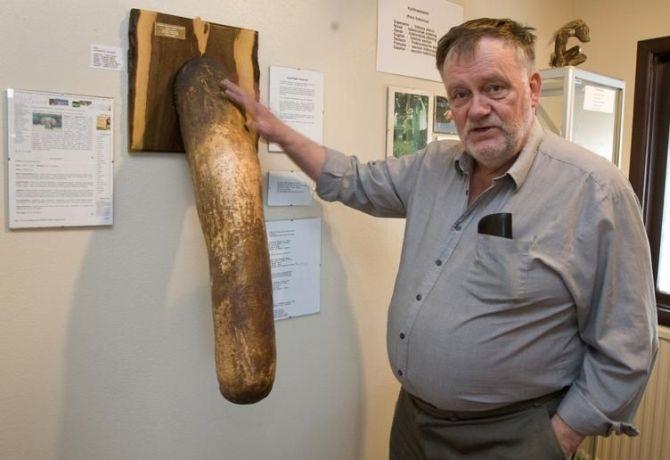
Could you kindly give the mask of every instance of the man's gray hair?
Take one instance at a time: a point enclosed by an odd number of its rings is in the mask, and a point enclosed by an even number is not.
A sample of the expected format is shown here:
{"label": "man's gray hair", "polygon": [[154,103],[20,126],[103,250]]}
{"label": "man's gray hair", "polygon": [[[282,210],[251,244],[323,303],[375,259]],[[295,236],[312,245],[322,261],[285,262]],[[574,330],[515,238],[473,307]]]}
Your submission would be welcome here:
{"label": "man's gray hair", "polygon": [[439,40],[436,53],[436,61],[437,67],[440,72],[448,55],[452,50],[458,55],[464,55],[469,56],[473,55],[477,44],[481,39],[486,37],[504,40],[515,46],[520,52],[520,56],[529,68],[534,67],[535,53],[534,47],[536,36],[532,33],[535,29],[531,27],[523,26],[517,22],[510,19],[479,18],[465,22],[452,28]]}

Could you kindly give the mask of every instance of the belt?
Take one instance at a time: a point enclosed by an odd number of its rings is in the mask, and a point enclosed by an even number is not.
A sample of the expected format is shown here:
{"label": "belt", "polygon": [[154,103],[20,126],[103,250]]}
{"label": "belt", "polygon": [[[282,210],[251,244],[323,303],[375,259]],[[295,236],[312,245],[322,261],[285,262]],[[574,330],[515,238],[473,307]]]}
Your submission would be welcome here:
{"label": "belt", "polygon": [[435,417],[452,421],[465,420],[472,420],[504,415],[515,413],[533,407],[537,407],[556,400],[560,401],[568,391],[569,387],[565,387],[558,391],[535,398],[521,401],[493,409],[480,411],[452,411],[440,409],[429,403],[407,392],[403,389],[413,403],[420,409]]}

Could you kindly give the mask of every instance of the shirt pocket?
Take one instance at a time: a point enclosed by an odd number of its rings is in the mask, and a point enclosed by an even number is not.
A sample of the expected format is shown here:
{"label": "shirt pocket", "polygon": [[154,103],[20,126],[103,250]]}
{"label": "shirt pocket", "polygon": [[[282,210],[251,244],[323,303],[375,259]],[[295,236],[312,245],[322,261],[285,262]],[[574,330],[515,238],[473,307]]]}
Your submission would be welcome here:
{"label": "shirt pocket", "polygon": [[531,242],[482,234],[478,234],[475,255],[464,282],[464,288],[474,297],[483,302],[498,302],[523,298],[525,294],[525,287],[530,260],[529,251]]}

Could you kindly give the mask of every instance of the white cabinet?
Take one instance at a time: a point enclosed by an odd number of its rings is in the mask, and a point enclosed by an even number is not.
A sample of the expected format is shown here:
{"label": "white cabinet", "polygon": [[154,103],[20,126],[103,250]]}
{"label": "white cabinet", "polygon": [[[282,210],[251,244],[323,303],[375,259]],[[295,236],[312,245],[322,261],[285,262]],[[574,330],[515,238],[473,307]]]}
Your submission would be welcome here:
{"label": "white cabinet", "polygon": [[544,126],[563,137],[580,145],[608,159],[619,167],[622,141],[623,110],[625,81],[568,66],[564,67],[539,70],[543,81],[540,103],[536,116]]}

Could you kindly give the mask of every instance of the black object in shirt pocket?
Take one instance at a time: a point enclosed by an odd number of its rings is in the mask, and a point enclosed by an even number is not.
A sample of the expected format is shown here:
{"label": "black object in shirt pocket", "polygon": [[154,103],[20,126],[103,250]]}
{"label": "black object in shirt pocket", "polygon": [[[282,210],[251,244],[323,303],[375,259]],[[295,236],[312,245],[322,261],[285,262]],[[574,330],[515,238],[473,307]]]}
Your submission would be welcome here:
{"label": "black object in shirt pocket", "polygon": [[464,287],[477,299],[486,303],[499,303],[503,309],[507,300],[513,303],[524,298],[527,278],[527,274],[530,263],[529,249],[531,245],[529,241],[511,239],[483,234],[478,234],[475,255],[464,282]]}
{"label": "black object in shirt pocket", "polygon": [[512,213],[496,213],[487,215],[481,218],[478,223],[478,233],[481,234],[496,236],[509,239],[513,239],[512,222]]}

